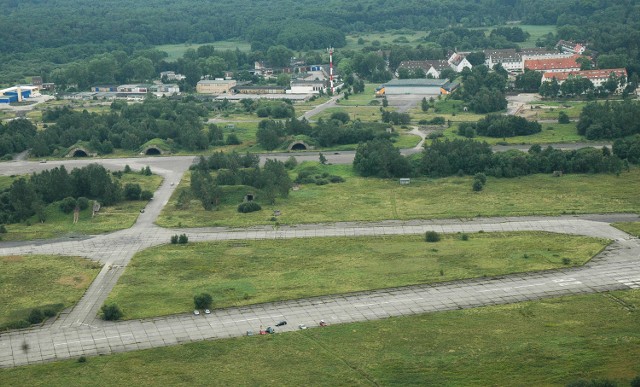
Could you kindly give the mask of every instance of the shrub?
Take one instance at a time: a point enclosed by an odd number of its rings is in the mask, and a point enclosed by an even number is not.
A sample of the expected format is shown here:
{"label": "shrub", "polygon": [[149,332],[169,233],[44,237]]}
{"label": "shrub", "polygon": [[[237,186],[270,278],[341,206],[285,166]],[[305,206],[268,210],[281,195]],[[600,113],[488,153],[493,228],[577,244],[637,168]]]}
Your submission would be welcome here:
{"label": "shrub", "polygon": [[135,183],[127,183],[124,187],[124,195],[127,200],[138,200],[140,199],[141,191],[142,191],[140,185]]}
{"label": "shrub", "polygon": [[103,319],[109,321],[114,321],[118,320],[123,316],[123,312],[122,311],[117,304],[113,303],[109,304],[104,304],[101,309]]}
{"label": "shrub", "polygon": [[227,135],[226,141],[226,145],[239,145],[242,143],[238,137],[235,133],[231,133]]}
{"label": "shrub", "polygon": [[630,385],[632,387],[640,387],[640,375],[638,376],[637,376],[631,380]]}
{"label": "shrub", "polygon": [[435,231],[427,231],[425,234],[425,241],[427,242],[434,243],[440,241],[441,239],[440,235]]}
{"label": "shrub", "polygon": [[186,234],[182,234],[178,236],[178,243],[180,244],[184,244],[188,243],[188,236]]}
{"label": "shrub", "polygon": [[66,213],[70,213],[75,209],[77,202],[75,201],[77,200],[72,197],[67,197],[60,201],[59,207],[62,212]]}
{"label": "shrub", "polygon": [[460,239],[463,241],[468,241],[469,239],[469,235],[465,233],[463,233],[460,235]]}
{"label": "shrub", "polygon": [[482,190],[484,186],[480,180],[474,179],[472,186],[473,191],[476,192],[482,191]]}
{"label": "shrub", "polygon": [[140,195],[140,199],[146,201],[150,200],[153,198],[153,194],[152,192],[147,190],[143,190]]}
{"label": "shrub", "polygon": [[331,175],[329,179],[330,182],[333,183],[341,183],[345,181],[346,180],[342,177],[337,175]]}
{"label": "shrub", "polygon": [[290,156],[285,162],[284,164],[286,169],[290,170],[295,168],[298,164],[297,160],[294,156]]}
{"label": "shrub", "polygon": [[248,213],[257,211],[261,210],[261,206],[257,203],[253,201],[249,201],[251,202],[246,202],[242,203],[238,206],[237,211],[241,213]]}
{"label": "shrub", "polygon": [[483,185],[486,184],[487,178],[487,176],[483,173],[479,172],[481,173],[476,173],[474,176],[474,180],[479,180]]}
{"label": "shrub", "polygon": [[570,119],[568,115],[563,111],[560,111],[558,115],[558,123],[562,124],[566,124],[570,123]]}
{"label": "shrub", "polygon": [[177,244],[178,242],[178,238],[179,238],[177,234],[176,235],[172,235],[171,238],[171,244]]}
{"label": "shrub", "polygon": [[78,197],[77,201],[76,202],[80,210],[84,210],[88,208],[89,206],[89,199],[85,197]]}
{"label": "shrub", "polygon": [[194,301],[195,309],[207,309],[211,308],[212,302],[212,297],[210,294],[206,293],[202,293],[195,296],[194,297]]}
{"label": "shrub", "polygon": [[566,257],[562,258],[562,262],[564,265],[568,265],[571,264],[571,259]]}
{"label": "shrub", "polygon": [[0,233],[7,233],[7,230],[5,225],[4,224],[0,224]]}
{"label": "shrub", "polygon": [[45,317],[42,311],[38,308],[34,309],[32,309],[27,319],[31,324],[38,324],[42,322],[45,318]]}
{"label": "shrub", "polygon": [[125,164],[124,171],[122,172],[126,173],[130,173],[132,172],[131,167],[127,164],[126,166]]}
{"label": "shrub", "polygon": [[79,363],[85,363],[87,360],[88,359],[84,356],[80,356],[77,361]]}
{"label": "shrub", "polygon": [[55,309],[51,308],[45,308],[43,311],[44,316],[47,318],[53,317],[56,316],[57,313],[56,313]]}
{"label": "shrub", "polygon": [[321,178],[320,179],[316,179],[315,184],[318,185],[324,185],[329,184],[329,181],[325,179]]}

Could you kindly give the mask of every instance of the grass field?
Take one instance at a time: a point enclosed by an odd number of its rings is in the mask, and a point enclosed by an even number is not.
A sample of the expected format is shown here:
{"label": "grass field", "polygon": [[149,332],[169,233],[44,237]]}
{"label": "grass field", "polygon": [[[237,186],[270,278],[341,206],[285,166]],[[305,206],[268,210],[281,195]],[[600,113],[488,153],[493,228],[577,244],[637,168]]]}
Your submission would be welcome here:
{"label": "grass field", "polygon": [[640,222],[626,222],[622,223],[617,223],[611,224],[615,227],[621,230],[637,237],[640,237]]}
{"label": "grass field", "polygon": [[[6,226],[8,233],[0,234],[3,241],[14,241],[53,238],[65,235],[75,235],[79,234],[90,235],[104,233],[129,228],[134,224],[142,208],[146,207],[147,201],[124,201],[112,206],[102,207],[98,215],[92,218],[91,207],[80,212],[79,222],[73,225],[73,213],[65,214],[60,210],[57,203],[50,204],[46,209],[46,223],[40,223],[34,216],[27,222],[16,224],[10,224]],[[121,182],[123,186],[128,183],[138,183],[143,190],[155,192],[163,178],[157,175],[145,176],[135,173],[123,175]]]}
{"label": "grass field", "polygon": [[568,174],[560,178],[539,174],[510,179],[489,177],[485,188],[480,192],[472,192],[472,177],[452,177],[437,179],[413,178],[410,185],[400,186],[396,180],[356,177],[350,165],[321,166],[320,170],[346,177],[346,182],[321,186],[303,184],[298,191],[292,191],[287,199],[278,199],[276,206],[263,205],[263,210],[247,214],[240,214],[235,210],[246,192],[235,197],[215,211],[202,211],[199,203],[194,200],[188,209],[180,210],[174,207],[180,190],[189,188],[189,174],[185,174],[183,180],[159,218],[158,224],[164,227],[237,226],[247,226],[270,223],[271,211],[277,209],[283,212],[278,221],[283,224],[348,221],[372,221],[390,219],[398,220],[490,216],[557,215],[561,214],[630,212],[637,213],[640,206],[640,197],[637,193],[637,188],[640,184],[640,168],[633,168],[617,177],[609,174]]}
{"label": "grass field", "polygon": [[[339,50],[355,50],[360,51],[363,47],[375,45],[375,41],[379,42],[382,45],[410,45],[415,47],[420,44],[424,44],[424,38],[427,34],[425,32],[405,30],[392,30],[382,33],[376,32],[355,34],[346,36],[347,45]],[[360,38],[364,39],[364,44],[357,44]]]}
{"label": "grass field", "polygon": [[563,259],[570,258],[570,265],[582,265],[606,246],[608,240],[556,234],[530,233],[472,233],[466,241],[459,235],[446,235],[438,243],[426,243],[423,235],[380,237],[291,239],[284,242],[275,240],[213,242],[184,245],[167,245],[149,249],[136,255],[107,300],[117,303],[123,310],[127,319],[135,319],[186,312],[193,308],[193,295],[203,292],[211,294],[214,300],[214,307],[219,308],[385,288],[565,267]]}
{"label": "grass field", "polygon": [[183,44],[173,44],[156,46],[155,48],[168,54],[167,61],[171,62],[181,58],[188,49],[192,49],[197,50],[199,46],[206,45],[213,45],[216,50],[224,51],[227,50],[236,50],[236,48],[243,52],[250,52],[250,43],[243,41],[219,41],[205,44],[191,44],[187,43]]}
{"label": "grass field", "polygon": [[316,385],[481,386],[496,385],[564,386],[579,379],[610,379],[626,387],[640,372],[640,321],[633,310],[640,309],[640,289],[610,293],[574,296],[520,303],[332,326],[289,333],[210,341],[89,358],[85,364],[72,360],[47,364],[0,370],[0,384],[9,386],[38,384],[119,386],[124,385],[258,385],[271,386]]}
{"label": "grass field", "polygon": [[100,270],[100,265],[86,259],[73,257],[24,255],[26,256],[8,256],[0,257],[0,328],[10,322],[26,319],[32,308],[52,307],[56,312],[72,305],[78,301]]}
{"label": "grass field", "polygon": [[[539,144],[562,143],[578,142],[589,141],[577,133],[576,123],[563,124],[553,123],[542,123],[542,128],[541,132],[532,135],[501,138],[488,137],[484,136],[477,136],[473,139],[480,141],[484,141],[492,145],[501,144]],[[460,139],[465,137],[457,135],[458,124],[454,124],[443,132],[445,137],[451,139]]]}

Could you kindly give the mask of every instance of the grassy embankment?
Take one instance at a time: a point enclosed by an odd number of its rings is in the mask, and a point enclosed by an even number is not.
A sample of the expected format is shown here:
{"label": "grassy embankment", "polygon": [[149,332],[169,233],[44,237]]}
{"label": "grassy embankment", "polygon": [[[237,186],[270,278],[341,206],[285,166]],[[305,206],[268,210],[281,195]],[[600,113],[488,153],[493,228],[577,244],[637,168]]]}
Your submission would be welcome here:
{"label": "grassy embankment", "polygon": [[424,235],[293,239],[283,242],[278,240],[208,242],[185,245],[165,245],[146,250],[136,255],[107,300],[117,303],[123,310],[126,318],[133,319],[187,312],[193,308],[193,296],[202,292],[211,294],[216,308],[245,305],[367,290],[447,281],[520,272],[544,270],[583,264],[605,247],[609,242],[602,239],[536,232],[515,233],[479,233],[468,235],[468,240],[463,240],[462,235],[446,235],[438,243],[425,243]]}
{"label": "grassy embankment", "polygon": [[609,379],[625,385],[640,373],[640,322],[635,311],[640,308],[640,289],[603,294],[583,295],[479,308],[332,326],[289,333],[210,341],[89,358],[86,364],[71,360],[47,364],[0,370],[0,385],[30,385],[44,382],[59,385],[205,385],[213,383],[224,385],[430,385],[445,386],[528,385],[563,386],[578,379]]}
{"label": "grassy embankment", "polygon": [[78,301],[100,270],[100,265],[89,260],[77,257],[25,255],[26,256],[8,256],[0,257],[0,330],[7,324],[21,320],[26,320],[31,310],[35,308],[48,309],[58,312]]}
{"label": "grassy embankment", "polygon": [[472,192],[472,177],[424,178],[413,178],[410,185],[400,186],[397,180],[357,177],[350,165],[328,165],[318,170],[345,177],[345,183],[322,185],[302,185],[298,191],[291,191],[287,199],[277,199],[276,205],[263,204],[263,210],[247,214],[240,214],[235,210],[247,192],[257,192],[252,188],[242,186],[226,189],[227,193],[219,209],[214,211],[203,211],[200,203],[193,199],[187,209],[176,209],[176,202],[181,190],[189,190],[190,174],[186,173],[180,185],[159,218],[158,224],[165,227],[180,227],[221,226],[243,227],[271,223],[272,210],[279,209],[282,214],[278,219],[279,224],[292,224],[321,222],[397,220],[489,216],[558,215],[562,214],[639,212],[640,198],[637,194],[637,188],[640,184],[640,168],[633,168],[619,176],[604,174],[567,174],[560,178],[539,174],[510,179],[489,177],[482,192]]}

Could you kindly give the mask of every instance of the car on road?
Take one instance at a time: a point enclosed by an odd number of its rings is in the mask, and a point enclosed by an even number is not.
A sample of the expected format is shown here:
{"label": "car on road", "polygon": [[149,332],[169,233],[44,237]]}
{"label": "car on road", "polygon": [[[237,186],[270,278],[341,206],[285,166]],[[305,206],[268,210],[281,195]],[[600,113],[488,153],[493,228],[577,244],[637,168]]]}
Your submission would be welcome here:
{"label": "car on road", "polygon": [[197,316],[200,315],[200,311],[199,310],[195,310],[194,309],[193,314]]}

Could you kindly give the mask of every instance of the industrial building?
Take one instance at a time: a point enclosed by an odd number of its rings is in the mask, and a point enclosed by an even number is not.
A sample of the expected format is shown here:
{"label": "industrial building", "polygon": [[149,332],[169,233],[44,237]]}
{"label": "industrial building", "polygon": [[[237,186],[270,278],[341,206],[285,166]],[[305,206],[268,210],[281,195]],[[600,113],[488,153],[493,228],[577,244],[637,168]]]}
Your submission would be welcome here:
{"label": "industrial building", "polygon": [[25,99],[35,96],[39,95],[39,91],[38,87],[34,86],[16,86],[0,90],[0,104],[7,104],[15,102],[21,102]]}
{"label": "industrial building", "polygon": [[224,94],[230,94],[232,89],[237,84],[235,80],[202,80],[197,83],[196,88],[196,93],[209,94],[217,94],[215,95]]}

